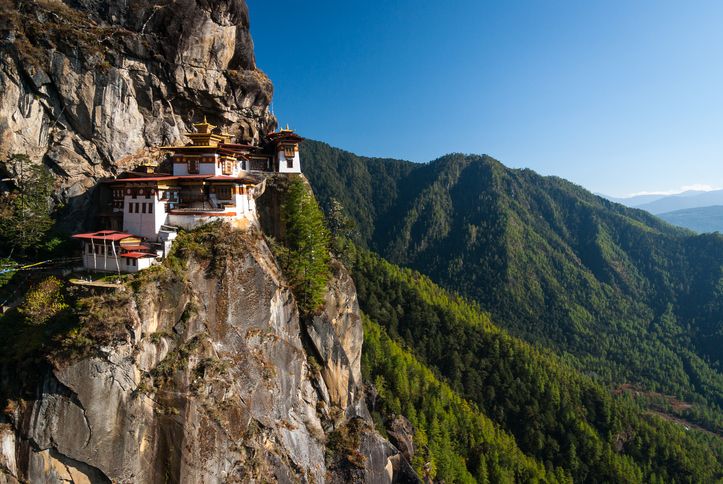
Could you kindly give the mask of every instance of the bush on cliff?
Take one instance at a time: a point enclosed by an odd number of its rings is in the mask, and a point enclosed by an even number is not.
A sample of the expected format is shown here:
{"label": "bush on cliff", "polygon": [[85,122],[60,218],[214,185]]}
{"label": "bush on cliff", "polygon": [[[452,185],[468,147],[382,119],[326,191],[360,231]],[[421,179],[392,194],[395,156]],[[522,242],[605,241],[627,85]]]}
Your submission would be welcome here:
{"label": "bush on cliff", "polygon": [[26,295],[23,303],[19,310],[20,314],[24,316],[28,323],[36,325],[41,325],[58,315],[69,307],[64,298],[63,291],[63,283],[56,277],[50,276],[31,288]]}
{"label": "bush on cliff", "polygon": [[53,178],[48,169],[41,165],[32,165],[27,155],[13,155],[10,160],[20,167],[18,175],[14,178],[15,188],[5,195],[0,202],[0,240],[3,250],[7,253],[18,251],[22,253],[31,252],[36,252],[44,241],[53,224],[51,200],[51,196],[53,189]]}
{"label": "bush on cliff", "polygon": [[274,252],[293,291],[301,312],[307,314],[315,312],[323,303],[324,296],[330,275],[330,256],[329,252],[330,234],[324,222],[324,215],[309,187],[299,178],[294,178],[289,184],[282,207],[282,223],[285,229],[283,246],[274,243]]}

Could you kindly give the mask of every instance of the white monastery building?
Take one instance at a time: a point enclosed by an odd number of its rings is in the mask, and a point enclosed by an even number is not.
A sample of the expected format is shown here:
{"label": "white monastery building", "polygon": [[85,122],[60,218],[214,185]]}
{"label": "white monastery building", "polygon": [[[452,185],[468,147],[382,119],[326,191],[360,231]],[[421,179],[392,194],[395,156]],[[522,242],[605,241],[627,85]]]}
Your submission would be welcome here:
{"label": "white monastery building", "polygon": [[185,135],[192,140],[188,145],[160,147],[169,154],[173,173],[156,173],[154,167],[145,165],[112,179],[102,181],[101,189],[108,193],[108,208],[101,220],[105,230],[72,236],[83,242],[83,265],[88,270],[114,272],[136,272],[144,269],[166,256],[179,228],[190,229],[212,221],[220,220],[241,228],[257,223],[256,198],[262,194],[265,187],[266,173],[301,173],[299,150],[299,144],[303,139],[288,128],[269,134],[267,144],[263,147],[231,143],[231,136],[218,131],[204,119],[203,123],[194,124],[196,131]]}

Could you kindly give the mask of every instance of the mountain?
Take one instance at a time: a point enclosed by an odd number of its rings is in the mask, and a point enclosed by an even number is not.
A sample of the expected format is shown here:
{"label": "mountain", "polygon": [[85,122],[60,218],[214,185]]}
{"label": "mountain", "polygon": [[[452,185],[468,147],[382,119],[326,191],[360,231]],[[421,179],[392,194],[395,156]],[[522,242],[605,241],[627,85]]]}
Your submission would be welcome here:
{"label": "mountain", "polygon": [[645,195],[639,195],[628,197],[615,197],[604,195],[605,194],[596,193],[596,195],[600,196],[609,200],[613,202],[618,203],[630,207],[635,207],[645,203],[650,203],[665,197],[666,195],[653,194]]}
{"label": "mountain", "polygon": [[[566,358],[523,342],[500,329],[488,314],[458,296],[450,295],[421,274],[394,266],[368,251],[345,247],[345,259],[357,283],[360,306],[369,319],[365,323],[365,347],[362,370],[378,395],[372,403],[373,413],[407,416],[416,430],[415,442],[426,444],[411,461],[420,472],[429,467],[444,481],[511,482],[543,481],[548,482],[711,482],[723,476],[723,426],[717,435],[697,430],[690,422],[685,429],[665,404],[676,403],[659,395],[656,410],[644,411],[623,391],[611,392],[600,384],[570,367]],[[497,452],[510,435],[515,440],[502,455]],[[519,459],[518,450],[531,460]],[[476,430],[487,425],[488,431]],[[446,383],[440,385],[440,375]]]}
{"label": "mountain", "polygon": [[529,170],[511,170],[490,157],[452,154],[426,164],[365,159],[314,141],[305,143],[305,170],[323,206],[339,200],[357,226],[356,240],[392,262],[418,270],[443,286],[475,301],[513,335],[563,354],[575,367],[609,385],[631,384],[697,403],[702,414],[719,417],[723,403],[723,376],[720,371],[723,343],[723,309],[720,288],[723,281],[723,237],[719,235],[692,235],[684,229],[675,228],[646,212],[614,204],[560,178],[540,176]]}
{"label": "mountain", "polygon": [[685,192],[680,194],[667,196],[650,202],[635,205],[635,208],[642,209],[657,215],[679,210],[719,205],[723,205],[723,190],[715,190],[704,192]]}
{"label": "mountain", "polygon": [[207,116],[209,121],[223,127],[243,141],[257,140],[275,126],[275,119],[268,109],[274,89],[269,78],[256,67],[247,6],[243,0],[185,0],[174,2],[80,0],[71,2],[0,0],[0,179],[14,175],[21,169],[11,155],[26,154],[32,163],[43,163],[56,177],[55,203],[62,210],[58,222],[70,231],[93,219],[92,188],[99,179],[133,167],[141,159],[158,158],[157,146],[175,144],[190,127]]}
{"label": "mountain", "polygon": [[716,206],[702,207],[678,210],[666,213],[658,214],[659,217],[674,225],[687,228],[699,233],[716,232],[723,232],[723,206],[717,204]]}

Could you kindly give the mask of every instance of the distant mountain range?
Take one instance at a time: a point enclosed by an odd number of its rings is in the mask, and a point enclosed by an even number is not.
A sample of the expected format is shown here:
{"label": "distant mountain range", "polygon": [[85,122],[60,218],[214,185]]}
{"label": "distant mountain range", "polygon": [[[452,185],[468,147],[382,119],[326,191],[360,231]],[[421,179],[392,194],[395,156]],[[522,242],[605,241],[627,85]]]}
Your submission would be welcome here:
{"label": "distant mountain range", "polygon": [[723,205],[712,206],[678,210],[658,215],[661,218],[672,224],[687,228],[700,233],[713,232],[723,232]]}
{"label": "distant mountain range", "polygon": [[641,209],[658,216],[670,223],[699,232],[723,232],[723,190],[715,190],[713,191],[689,191],[672,195],[641,195],[624,198],[605,196],[608,200],[625,205],[629,207]]}

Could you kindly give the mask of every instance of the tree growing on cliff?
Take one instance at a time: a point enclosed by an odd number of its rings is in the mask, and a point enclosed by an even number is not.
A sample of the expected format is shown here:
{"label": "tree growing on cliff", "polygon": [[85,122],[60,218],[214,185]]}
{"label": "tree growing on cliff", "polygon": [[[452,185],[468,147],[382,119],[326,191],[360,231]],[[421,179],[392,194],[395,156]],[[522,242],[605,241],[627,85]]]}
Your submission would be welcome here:
{"label": "tree growing on cliff", "polygon": [[25,296],[23,304],[19,308],[20,314],[24,316],[27,322],[33,325],[42,325],[58,315],[69,307],[63,295],[63,283],[56,277],[50,276],[31,288]]}
{"label": "tree growing on cliff", "polygon": [[295,295],[301,312],[309,314],[317,310],[322,304],[330,274],[329,264],[330,260],[329,248],[330,234],[324,222],[324,215],[310,189],[299,177],[290,182],[282,208],[282,222],[285,228],[284,246],[277,248],[276,255]]}
{"label": "tree growing on cliff", "polygon": [[51,215],[51,196],[53,189],[53,179],[48,169],[42,165],[31,164],[27,155],[13,155],[9,161],[17,167],[17,174],[13,180],[15,188],[0,197],[0,236],[4,250],[24,253],[39,246],[46,236],[53,223]]}

